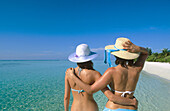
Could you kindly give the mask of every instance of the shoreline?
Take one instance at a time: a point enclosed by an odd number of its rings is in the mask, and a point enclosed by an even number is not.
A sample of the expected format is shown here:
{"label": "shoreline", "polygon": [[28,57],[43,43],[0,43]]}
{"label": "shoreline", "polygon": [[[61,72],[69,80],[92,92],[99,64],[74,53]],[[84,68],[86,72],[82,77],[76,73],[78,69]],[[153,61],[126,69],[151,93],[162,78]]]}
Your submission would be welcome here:
{"label": "shoreline", "polygon": [[165,79],[170,80],[170,64],[168,63],[154,62],[145,62],[145,64],[143,70],[144,71],[150,74],[152,74],[160,77]]}

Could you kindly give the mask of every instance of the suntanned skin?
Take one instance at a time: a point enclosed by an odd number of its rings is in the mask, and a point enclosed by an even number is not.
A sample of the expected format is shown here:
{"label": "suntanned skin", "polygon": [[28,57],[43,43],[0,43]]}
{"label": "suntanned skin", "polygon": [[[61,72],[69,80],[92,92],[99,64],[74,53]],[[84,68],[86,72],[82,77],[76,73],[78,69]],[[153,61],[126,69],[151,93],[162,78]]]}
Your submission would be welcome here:
{"label": "suntanned skin", "polygon": [[[140,55],[137,60],[134,66],[129,66],[126,68],[125,68],[120,65],[119,65],[115,67],[108,68],[103,75],[103,76],[98,79],[94,84],[90,85],[86,84],[79,79],[74,75],[74,70],[73,68],[67,71],[67,76],[75,82],[83,89],[87,92],[87,93],[92,94],[104,88],[109,84],[111,88],[111,89],[119,91],[134,91],[136,87],[140,73],[144,65],[145,61],[148,56],[148,52],[145,48],[134,45],[132,42],[128,41],[123,45],[125,50],[126,49],[130,52],[140,52]],[[118,104],[108,100],[107,104],[106,102],[106,107],[110,109],[115,109],[119,108],[126,109],[132,109],[136,110],[137,108],[138,107],[131,106],[127,106]],[[126,93],[125,98],[133,98],[133,94],[130,95]],[[115,95],[120,96],[121,94],[122,93],[113,92]]]}
{"label": "suntanned skin", "polygon": [[[71,111],[98,111],[98,107],[97,104],[93,98],[93,94],[88,94],[85,92],[79,93],[76,91],[72,91],[73,97],[74,99],[72,104]],[[80,74],[79,76],[78,72],[79,74],[78,67],[76,67],[75,70],[76,75],[85,83],[91,85],[100,77],[100,73],[96,72],[98,71],[93,70],[83,69]],[[78,90],[82,90],[74,81],[68,78],[67,79],[67,75],[64,77],[66,78],[65,85],[65,97],[66,99],[68,95],[69,97],[70,95],[70,88],[74,89]],[[65,111],[68,111],[68,107],[69,104],[67,102],[69,101],[69,99],[67,100],[65,99],[65,106],[66,106],[65,109]],[[69,88],[67,88],[68,86]],[[68,104],[66,105],[66,104],[66,103]]]}
{"label": "suntanned skin", "polygon": [[[83,92],[79,94],[75,91],[72,91],[73,97],[74,98],[73,103],[71,109],[71,111],[98,111],[98,107],[96,103],[93,98],[93,94],[88,94],[87,92]],[[78,73],[78,68],[80,67],[76,67],[75,70],[75,72],[76,76],[80,79],[85,83],[91,85],[101,77],[101,75],[98,71],[85,69],[82,70],[80,76]],[[106,87],[102,89],[102,91],[107,97],[108,98],[112,101],[119,104],[119,103],[125,105],[132,105],[137,106],[137,102],[135,98],[134,100],[125,98],[118,96],[116,96]],[[65,77],[65,90],[64,103],[65,111],[68,111],[69,107],[70,93],[70,88],[78,90],[81,90],[81,88],[71,79],[67,77],[67,74]],[[69,70],[68,68],[67,71]]]}

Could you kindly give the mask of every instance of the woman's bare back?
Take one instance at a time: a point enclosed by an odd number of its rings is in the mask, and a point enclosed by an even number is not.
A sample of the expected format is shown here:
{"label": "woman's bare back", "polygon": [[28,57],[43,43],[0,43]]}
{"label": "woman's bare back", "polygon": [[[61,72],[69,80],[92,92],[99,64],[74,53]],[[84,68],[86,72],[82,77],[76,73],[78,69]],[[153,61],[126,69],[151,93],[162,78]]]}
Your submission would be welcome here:
{"label": "woman's bare back", "polygon": [[[71,110],[73,111],[77,110],[86,111],[98,111],[98,107],[96,102],[95,101],[93,97],[94,96],[86,93],[87,92],[82,92],[78,93],[78,91],[73,91],[73,90],[81,90],[83,89],[79,87],[73,80],[70,79],[68,80],[71,88],[73,89],[72,91],[73,97],[74,98]],[[85,83],[91,85],[101,76],[100,73],[94,70],[82,69],[81,72],[79,67],[78,67],[76,68],[75,69],[75,73],[77,76],[78,77]]]}
{"label": "woman's bare back", "polygon": [[[110,68],[110,70],[114,70],[114,72],[112,76],[113,78],[112,77],[112,82],[110,84],[111,89],[115,95],[124,96],[122,97],[131,98],[131,99],[135,96],[133,96],[138,80],[140,74],[141,68],[136,67],[135,65],[133,66],[127,66],[127,68],[123,67],[120,65],[116,66],[118,67],[114,67]],[[137,109],[133,106],[124,106],[117,104],[112,103],[114,102],[108,101],[108,104],[107,102],[106,107],[113,109],[121,108],[124,109]],[[122,94],[124,93],[122,92],[128,92],[126,93]]]}

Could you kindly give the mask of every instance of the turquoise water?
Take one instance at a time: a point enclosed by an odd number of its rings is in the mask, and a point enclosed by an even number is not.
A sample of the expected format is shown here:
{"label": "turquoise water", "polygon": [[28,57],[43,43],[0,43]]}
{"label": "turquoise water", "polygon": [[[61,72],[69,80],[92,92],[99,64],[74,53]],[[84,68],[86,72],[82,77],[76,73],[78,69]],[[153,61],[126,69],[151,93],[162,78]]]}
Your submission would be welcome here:
{"label": "turquoise water", "polygon": [[[65,70],[70,67],[74,67],[77,65],[68,61],[0,61],[0,110],[9,111],[23,110],[30,111],[39,110],[54,111],[63,111],[64,109],[63,101],[64,95],[64,82]],[[170,111],[170,101],[169,103],[170,97],[170,81],[142,72],[137,87],[135,94],[136,97],[139,101],[139,111]],[[97,102],[101,111],[106,103],[107,99],[100,91],[94,94],[95,99]],[[94,68],[102,73],[107,69],[107,65],[106,65],[101,61],[94,61]],[[73,97],[72,99],[72,95],[70,102],[72,103]],[[71,103],[70,106],[71,108]]]}

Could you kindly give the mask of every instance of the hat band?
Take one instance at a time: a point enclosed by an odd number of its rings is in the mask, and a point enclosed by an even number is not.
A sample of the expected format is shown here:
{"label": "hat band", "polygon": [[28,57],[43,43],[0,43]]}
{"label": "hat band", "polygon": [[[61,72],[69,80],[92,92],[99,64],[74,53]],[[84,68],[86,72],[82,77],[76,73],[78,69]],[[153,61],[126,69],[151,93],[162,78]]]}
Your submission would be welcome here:
{"label": "hat band", "polygon": [[113,67],[113,64],[112,66],[110,58],[111,52],[120,51],[127,51],[127,49],[118,49],[114,44],[114,48],[116,49],[107,49],[105,50],[104,59],[104,63],[107,64],[108,62],[109,67]]}

